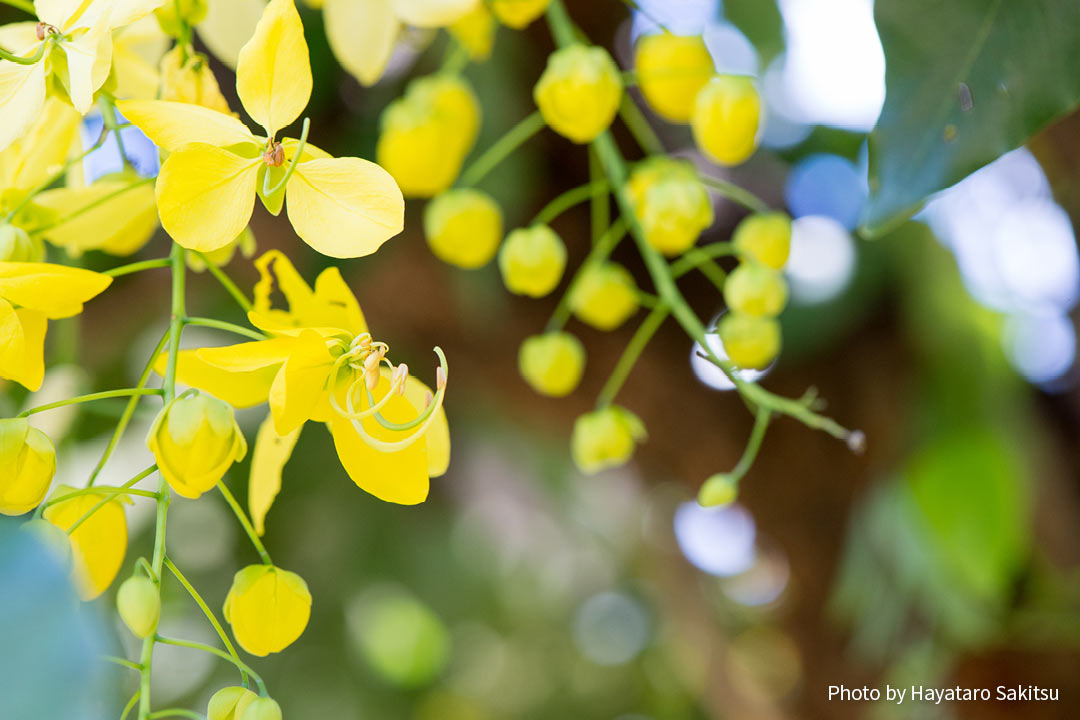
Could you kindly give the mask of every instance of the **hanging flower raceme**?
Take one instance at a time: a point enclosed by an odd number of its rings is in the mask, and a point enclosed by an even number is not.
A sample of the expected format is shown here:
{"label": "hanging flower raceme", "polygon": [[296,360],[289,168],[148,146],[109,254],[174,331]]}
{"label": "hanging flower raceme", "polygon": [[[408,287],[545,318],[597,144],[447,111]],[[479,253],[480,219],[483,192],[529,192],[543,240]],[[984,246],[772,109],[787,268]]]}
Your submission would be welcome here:
{"label": "hanging flower raceme", "polygon": [[84,601],[92,600],[102,594],[111,584],[122,566],[127,547],[127,525],[122,496],[104,491],[89,492],[79,491],[69,486],[61,485],[54,488],[43,514],[44,519],[62,530],[67,531],[73,554],[72,576],[78,593]]}
{"label": "hanging flower raceme", "polygon": [[297,234],[317,251],[333,257],[357,257],[372,253],[403,228],[404,202],[392,177],[376,164],[359,158],[334,158],[306,141],[307,122],[300,139],[277,140],[276,134],[298,118],[308,103],[312,88],[310,63],[301,21],[292,0],[270,0],[251,40],[241,50],[237,70],[237,92],[246,111],[267,132],[265,137],[256,137],[236,117],[193,104],[152,100],[131,100],[118,103],[119,110],[169,155],[162,166],[155,189],[162,226],[184,248],[210,252],[232,242],[249,223],[256,195],[273,215],[284,207]]}

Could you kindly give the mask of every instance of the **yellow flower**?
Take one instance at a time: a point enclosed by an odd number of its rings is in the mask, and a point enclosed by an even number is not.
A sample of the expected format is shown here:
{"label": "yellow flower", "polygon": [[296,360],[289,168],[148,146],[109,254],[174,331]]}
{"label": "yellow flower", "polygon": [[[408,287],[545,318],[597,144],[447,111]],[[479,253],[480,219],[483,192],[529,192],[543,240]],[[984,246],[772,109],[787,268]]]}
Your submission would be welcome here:
{"label": "yellow flower", "polygon": [[[161,84],[159,68],[162,58],[170,46],[170,38],[163,33],[154,15],[148,15],[118,30],[113,33],[112,71],[108,80],[103,87],[115,97],[157,97]],[[166,0],[167,6],[173,5],[173,0]]]}
{"label": "yellow flower", "polygon": [[301,21],[292,0],[271,0],[249,42],[241,49],[237,71],[237,92],[247,113],[266,130],[266,137],[256,137],[235,117],[195,105],[167,101],[131,100],[118,103],[120,111],[169,154],[157,179],[156,194],[161,224],[177,243],[187,248],[206,252],[220,248],[236,238],[249,222],[257,195],[272,214],[278,214],[287,201],[287,214],[297,234],[317,251],[333,257],[356,257],[372,253],[403,228],[404,201],[392,178],[379,165],[357,158],[333,158],[315,146],[291,139],[276,140],[276,133],[298,118],[309,101],[313,82]]}
{"label": "yellow flower", "polygon": [[736,312],[729,312],[720,320],[717,330],[727,356],[735,366],[745,369],[762,369],[768,366],[778,355],[781,345],[781,331],[778,321],[770,317],[757,317]]}
{"label": "yellow flower", "polygon": [[44,245],[38,238],[32,238],[24,229],[8,224],[0,225],[0,262],[42,262],[46,257]]}
{"label": "yellow flower", "polygon": [[571,291],[570,300],[570,307],[577,318],[597,329],[608,331],[618,327],[636,312],[639,306],[638,290],[632,276],[626,268],[614,262],[605,262],[586,269]]}
{"label": "yellow flower", "polygon": [[751,260],[742,263],[730,273],[725,283],[723,292],[725,301],[730,309],[745,315],[772,317],[780,314],[787,302],[787,285],[780,273],[764,265]]}
{"label": "yellow flower", "polygon": [[439,195],[425,208],[424,219],[425,237],[433,253],[443,261],[467,269],[478,268],[488,263],[494,256],[502,239],[503,226],[501,210],[492,198],[484,192],[471,189],[452,189]]}
{"label": "yellow flower", "polygon": [[533,389],[542,394],[553,397],[561,397],[569,394],[577,387],[583,374],[585,363],[585,349],[577,338],[567,332],[550,332],[540,335],[529,336],[521,345],[518,358],[519,370],[523,377]]}
{"label": "yellow flower", "polygon": [[659,251],[669,256],[684,253],[694,245],[703,230],[712,224],[714,218],[712,202],[692,163],[665,157],[657,157],[639,164],[631,174],[627,186],[634,208],[647,242]]}
{"label": "yellow flower", "polygon": [[589,143],[610,126],[617,112],[622,96],[622,81],[617,65],[604,48],[577,44],[557,50],[549,56],[546,69],[534,89],[534,98],[544,119],[552,129],[576,143]]}
{"label": "yellow flower", "polygon": [[515,229],[508,235],[498,254],[498,264],[505,285],[511,292],[532,297],[542,297],[553,291],[561,279],[566,265],[566,249],[560,237],[546,225]]}
{"label": "yellow flower", "polygon": [[0,419],[0,468],[4,469],[0,477],[0,515],[20,515],[30,511],[41,503],[47,493],[56,469],[55,449],[47,436],[39,430],[30,426],[26,418]]}
{"label": "yellow flower", "polygon": [[776,270],[782,269],[786,263],[790,252],[791,230],[791,220],[784,212],[770,212],[750,215],[740,222],[734,232],[732,242],[737,250]]}
{"label": "yellow flower", "polygon": [[197,34],[214,56],[231,68],[236,68],[239,52],[251,37],[266,6],[266,0],[207,0],[207,15],[196,27]]}
{"label": "yellow flower", "polygon": [[32,262],[0,262],[0,377],[12,380],[33,391],[40,388],[44,374],[44,343],[47,320],[70,317],[80,313],[85,302],[104,291],[112,281],[108,276],[86,270],[53,264]]}
{"label": "yellow flower", "polygon": [[715,66],[701,36],[679,36],[665,32],[645,36],[636,41],[635,64],[639,87],[646,101],[655,112],[671,122],[688,123],[692,114],[696,95],[715,73]]}
{"label": "yellow flower", "polygon": [[282,712],[278,703],[270,697],[258,697],[244,710],[240,716],[239,720],[282,720]]}
{"label": "yellow flower", "polygon": [[197,104],[227,115],[231,112],[205,56],[198,53],[184,52],[181,46],[177,46],[163,56],[160,67],[161,77],[161,100]]}
{"label": "yellow flower", "polygon": [[710,80],[697,95],[691,120],[691,124],[695,141],[704,154],[715,162],[724,165],[736,165],[748,159],[756,149],[761,125],[762,103],[752,78],[727,75],[719,75]]}
{"label": "yellow flower", "polygon": [[242,459],[247,451],[246,441],[235,419],[232,408],[222,401],[195,391],[190,396],[186,393],[174,399],[160,411],[149,432],[146,444],[155,457],[159,470],[174,491],[181,496],[194,499],[214,487],[233,463]]}
{"label": "yellow flower", "polygon": [[211,696],[207,709],[207,720],[239,720],[247,707],[259,697],[253,692],[243,687],[233,686],[220,689]]}
{"label": "yellow flower", "polygon": [[[81,117],[71,106],[57,98],[51,98],[46,103],[37,122],[22,137],[0,153],[0,213],[7,214],[15,210],[31,191],[49,180],[81,145],[78,133]],[[17,214],[14,220],[18,225],[34,220],[31,206]],[[4,43],[0,37],[0,47]],[[3,30],[0,26],[0,36]]]}
{"label": "yellow flower", "polygon": [[456,21],[447,28],[453,36],[466,50],[470,59],[474,61],[483,61],[489,58],[493,48],[496,26],[495,19],[492,12],[484,2],[478,2],[473,10]]}
{"label": "yellow flower", "polygon": [[166,0],[85,0],[81,2],[54,0],[40,0],[34,5],[40,22],[13,23],[0,28],[0,46],[21,57],[38,60],[29,65],[0,59],[0,116],[5,120],[0,126],[0,152],[25,133],[38,117],[45,102],[48,78],[54,75],[79,113],[86,113],[93,104],[93,95],[105,82],[110,72],[112,55],[112,31],[129,24],[150,13]]}
{"label": "yellow flower", "polygon": [[162,31],[175,38],[181,38],[184,26],[195,26],[206,18],[208,11],[207,0],[169,0],[166,4],[158,8],[154,13]]}
{"label": "yellow flower", "polygon": [[306,583],[299,575],[270,565],[250,565],[237,572],[224,604],[224,617],[231,625],[238,644],[251,655],[261,656],[281,651],[300,637],[308,623],[312,599]]}
{"label": "yellow flower", "polygon": [[125,510],[118,495],[98,492],[77,495],[68,499],[61,498],[78,491],[70,486],[60,485],[50,494],[50,500],[61,499],[44,510],[43,518],[65,532],[102,501],[107,501],[69,534],[73,555],[73,577],[77,590],[84,601],[92,600],[102,594],[111,584],[122,566],[127,546],[127,526]]}
{"label": "yellow flower", "polygon": [[634,414],[621,406],[609,405],[578,417],[573,428],[571,452],[575,464],[584,474],[593,474],[605,469],[620,466],[629,460],[637,444],[647,438],[643,422]]}
{"label": "yellow flower", "polygon": [[148,577],[141,575],[133,575],[123,582],[118,589],[116,601],[119,615],[130,631],[138,637],[145,638],[154,633],[157,627],[161,608],[160,594],[157,585]]}
{"label": "yellow flower", "polygon": [[491,10],[503,24],[515,29],[522,29],[531,23],[545,12],[551,0],[491,0]]}
{"label": "yellow flower", "polygon": [[457,179],[464,161],[476,140],[480,124],[480,107],[474,93],[465,81],[457,75],[441,74],[417,79],[410,84],[405,94],[387,107],[380,120],[381,129],[376,150],[377,161],[393,176],[406,196],[431,197],[448,188]]}
{"label": "yellow flower", "polygon": [[737,499],[738,491],[737,484],[728,473],[717,473],[708,478],[699,491],[698,500],[699,504],[704,507],[720,507],[729,505]]}

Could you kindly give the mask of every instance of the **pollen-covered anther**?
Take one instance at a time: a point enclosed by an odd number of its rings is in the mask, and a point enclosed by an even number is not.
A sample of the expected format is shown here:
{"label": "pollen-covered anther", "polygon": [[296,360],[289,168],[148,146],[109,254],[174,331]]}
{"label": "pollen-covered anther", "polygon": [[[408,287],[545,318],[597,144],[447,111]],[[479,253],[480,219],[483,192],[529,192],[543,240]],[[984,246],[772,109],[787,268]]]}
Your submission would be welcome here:
{"label": "pollen-covered anther", "polygon": [[279,167],[283,165],[285,161],[283,146],[278,142],[274,141],[268,145],[262,156],[263,161],[267,166],[274,167]]}
{"label": "pollen-covered anther", "polygon": [[409,370],[407,364],[401,363],[394,368],[391,375],[391,385],[395,390],[398,395],[404,395],[406,382],[409,376]]}
{"label": "pollen-covered anther", "polygon": [[36,29],[36,36],[39,41],[44,40],[46,36],[57,35],[59,32],[56,27],[44,22],[38,22]]}
{"label": "pollen-covered anther", "polygon": [[386,352],[386,348],[379,346],[364,359],[364,377],[366,385],[369,390],[374,391],[378,385],[380,377],[380,367]]}
{"label": "pollen-covered anther", "polygon": [[446,387],[447,381],[447,376],[446,372],[442,366],[439,366],[436,371],[437,390],[442,390]]}

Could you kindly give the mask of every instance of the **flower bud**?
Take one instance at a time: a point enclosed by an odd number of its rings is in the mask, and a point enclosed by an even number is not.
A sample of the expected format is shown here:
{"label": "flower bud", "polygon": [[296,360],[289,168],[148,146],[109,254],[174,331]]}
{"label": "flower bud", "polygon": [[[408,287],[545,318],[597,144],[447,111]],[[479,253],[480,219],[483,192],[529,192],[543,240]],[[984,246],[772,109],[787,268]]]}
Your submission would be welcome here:
{"label": "flower bud", "polygon": [[282,720],[282,712],[278,703],[270,697],[259,697],[251,702],[243,711],[239,716],[239,720]]}
{"label": "flower bud", "polygon": [[[72,575],[77,590],[84,601],[94,600],[109,587],[122,566],[127,546],[127,531],[126,514],[119,495],[97,492],[86,493],[66,498],[77,490],[67,485],[58,485],[49,497],[57,501],[44,509],[43,518],[68,533],[73,555]],[[78,528],[70,530],[78,522]]]}
{"label": "flower bud", "polygon": [[247,450],[246,441],[235,419],[232,407],[220,400],[197,391],[191,395],[177,397],[160,411],[151,428],[147,440],[147,445],[155,457],[159,470],[174,491],[181,496],[194,499],[214,487],[233,463],[243,458]]}
{"label": "flower bud", "polygon": [[531,23],[545,12],[551,0],[490,0],[491,9],[500,22],[513,29],[522,29]]}
{"label": "flower bud", "polygon": [[546,225],[515,229],[508,235],[498,254],[498,264],[505,285],[512,293],[534,297],[543,297],[552,291],[562,278],[566,263],[566,249],[560,237]]}
{"label": "flower bud", "polygon": [[733,235],[733,244],[737,250],[776,270],[782,269],[788,260],[791,240],[791,220],[784,212],[769,212],[750,215],[740,222]]}
{"label": "flower bud", "polygon": [[494,256],[502,239],[503,223],[501,209],[490,196],[480,191],[471,189],[451,189],[439,195],[424,209],[424,229],[428,245],[437,257],[447,263],[468,269],[478,268],[488,263]]}
{"label": "flower bud", "polygon": [[751,316],[736,312],[729,312],[718,323],[718,332],[726,354],[733,364],[742,369],[764,369],[777,357],[781,346],[781,332],[779,323],[773,318]]}
{"label": "flower bud", "polygon": [[43,262],[45,258],[45,249],[43,241],[37,238],[33,238],[23,229],[10,224],[0,224],[0,262]]}
{"label": "flower bud", "polygon": [[160,63],[161,81],[161,99],[198,105],[231,115],[229,107],[211,70],[207,58],[199,53],[185,53],[180,46],[176,46],[164,55]]}
{"label": "flower bud", "polygon": [[389,105],[381,117],[381,130],[376,149],[377,162],[392,175],[406,196],[431,197],[451,186],[460,172],[463,161],[475,142],[480,125],[480,106],[473,91],[463,79],[456,75],[440,74],[415,80],[409,86],[404,96]]}
{"label": "flower bud", "polygon": [[169,0],[153,11],[162,31],[173,38],[181,38],[184,33],[184,26],[193,27],[204,19],[208,11],[207,0]]}
{"label": "flower bud", "polygon": [[539,393],[553,397],[561,397],[569,394],[578,386],[583,373],[585,362],[585,349],[577,338],[567,332],[550,332],[540,335],[533,335],[526,339],[520,347],[518,360],[520,373],[530,386]]}
{"label": "flower bud", "polygon": [[207,709],[207,720],[240,720],[243,711],[259,697],[249,689],[237,686],[230,686],[219,690],[210,698]]}
{"label": "flower bud", "polygon": [[600,330],[610,331],[618,327],[637,311],[639,304],[637,288],[632,276],[626,268],[614,262],[605,262],[586,268],[571,290],[569,303],[572,311],[577,318],[589,325]]}
{"label": "flower bud", "polygon": [[719,75],[710,80],[697,95],[691,120],[694,138],[698,146],[707,157],[722,165],[735,165],[743,162],[751,156],[757,147],[759,129],[761,125],[762,101],[753,81],[750,77],[727,75]]}
{"label": "flower bud", "polygon": [[534,89],[534,98],[544,119],[551,128],[576,143],[589,143],[608,128],[616,115],[622,96],[622,80],[617,66],[606,50],[600,47],[577,44],[556,51],[550,55],[546,68]]}
{"label": "flower bud", "polygon": [[477,2],[474,8],[447,28],[450,33],[465,49],[470,59],[474,61],[483,61],[489,58],[493,48],[496,26],[492,12],[484,2]]}
{"label": "flower bud", "polygon": [[151,579],[143,575],[133,575],[123,582],[118,589],[116,602],[119,615],[129,630],[139,638],[146,638],[155,632],[160,615],[161,603],[159,589]]}
{"label": "flower bud", "polygon": [[253,232],[248,226],[232,241],[221,247],[211,251],[199,254],[191,253],[186,253],[186,263],[189,269],[198,273],[204,272],[207,268],[207,264],[203,259],[203,257],[217,267],[224,267],[230,263],[238,248],[244,258],[251,258],[256,250],[256,240]]}
{"label": "flower bud", "polygon": [[629,460],[634,451],[636,444],[646,439],[647,435],[643,423],[635,414],[619,406],[610,405],[577,417],[572,436],[572,456],[576,465],[583,473],[592,474],[608,468],[620,466]]}
{"label": "flower bud", "polygon": [[650,107],[659,115],[672,122],[687,123],[692,115],[696,95],[715,73],[715,65],[701,36],[680,36],[665,32],[642,37],[636,42],[635,65],[639,88]]}
{"label": "flower bud", "polygon": [[708,478],[699,491],[698,500],[699,504],[704,507],[721,507],[731,504],[737,498],[738,490],[736,481],[727,473],[717,473]]}
{"label": "flower bud", "polygon": [[312,599],[305,581],[299,576],[271,565],[250,565],[237,572],[224,604],[224,617],[231,624],[236,641],[250,654],[260,656],[283,650],[302,634],[309,620]]}
{"label": "flower bud", "polygon": [[0,419],[0,515],[20,515],[30,511],[41,503],[50,486],[56,467],[55,449],[47,436],[39,430],[30,426],[26,418]]}
{"label": "flower bud", "polygon": [[757,262],[742,262],[736,269],[732,271],[725,282],[723,292],[725,301],[730,309],[739,313],[755,316],[775,317],[782,311],[787,301],[787,285],[780,273]]}
{"label": "flower bud", "polygon": [[631,174],[627,186],[634,209],[647,242],[663,254],[671,256],[684,253],[694,245],[703,230],[711,225],[714,218],[712,202],[693,165],[689,162],[663,157],[657,157],[639,164]]}

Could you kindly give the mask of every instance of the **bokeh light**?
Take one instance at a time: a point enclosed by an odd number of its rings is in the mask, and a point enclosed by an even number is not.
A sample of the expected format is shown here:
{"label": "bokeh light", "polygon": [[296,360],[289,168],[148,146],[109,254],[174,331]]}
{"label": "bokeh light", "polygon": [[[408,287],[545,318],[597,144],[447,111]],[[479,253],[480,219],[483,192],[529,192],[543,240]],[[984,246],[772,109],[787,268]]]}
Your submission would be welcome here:
{"label": "bokeh light", "polygon": [[624,664],[631,661],[644,649],[649,637],[649,616],[638,601],[628,594],[616,592],[603,592],[588,599],[579,609],[574,620],[573,635],[576,646],[585,657],[596,664],[610,666]]}
{"label": "bokeh light", "polygon": [[753,566],[755,559],[756,526],[752,517],[745,508],[738,504],[717,508],[705,508],[693,501],[681,503],[675,513],[674,520],[675,536],[682,553],[694,566],[703,571],[721,577],[735,575],[744,572]]}
{"label": "bokeh light", "polygon": [[785,198],[791,215],[796,218],[809,215],[830,217],[849,230],[853,230],[857,225],[862,207],[868,194],[868,187],[865,168],[860,168],[846,158],[837,155],[821,153],[807,156],[794,165],[788,177],[785,188]]}
{"label": "bokeh light", "polygon": [[[696,377],[704,384],[713,389],[724,391],[732,390],[736,387],[729,377],[722,370],[706,357],[705,349],[699,342],[695,342],[691,348],[690,359],[691,366]],[[718,358],[725,360],[729,359],[720,337],[715,328],[720,316],[718,316],[710,326],[710,331],[706,333],[705,338],[709,347]],[[737,377],[747,382],[755,382],[767,375],[772,365],[762,370],[746,369],[736,370]]]}
{"label": "bokeh light", "polygon": [[846,228],[834,218],[818,215],[799,217],[792,224],[791,251],[785,271],[789,283],[792,302],[807,305],[825,302],[835,297],[845,289],[853,277],[857,260],[855,242]]}

